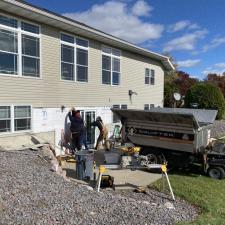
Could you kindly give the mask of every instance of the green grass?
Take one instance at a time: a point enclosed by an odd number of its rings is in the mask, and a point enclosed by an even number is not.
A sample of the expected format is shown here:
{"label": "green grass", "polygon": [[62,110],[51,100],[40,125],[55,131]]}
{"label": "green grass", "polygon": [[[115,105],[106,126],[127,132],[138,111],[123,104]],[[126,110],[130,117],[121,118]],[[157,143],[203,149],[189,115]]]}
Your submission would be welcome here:
{"label": "green grass", "polygon": [[[225,179],[221,180],[214,180],[206,176],[195,174],[169,174],[169,178],[175,195],[199,207],[202,212],[194,222],[184,223],[177,223],[180,225],[194,224],[199,225],[225,225]],[[153,184],[153,187],[160,191],[162,187],[162,182],[160,180]]]}

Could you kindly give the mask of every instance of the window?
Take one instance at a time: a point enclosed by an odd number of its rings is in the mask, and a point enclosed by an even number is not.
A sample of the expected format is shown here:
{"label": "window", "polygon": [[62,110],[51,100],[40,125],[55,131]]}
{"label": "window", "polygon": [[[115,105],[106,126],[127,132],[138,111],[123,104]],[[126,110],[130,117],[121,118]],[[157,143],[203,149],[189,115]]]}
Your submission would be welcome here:
{"label": "window", "polygon": [[39,47],[39,38],[34,37],[26,35],[22,35],[22,69],[23,67],[22,74],[25,76],[39,77],[40,73],[39,68],[40,70]]}
{"label": "window", "polygon": [[0,133],[6,132],[17,131],[23,131],[30,130],[31,128],[31,106],[0,106]]}
{"label": "window", "polygon": [[146,68],[145,71],[145,84],[152,85],[156,84],[155,83],[155,70],[150,69]]}
{"label": "window", "polygon": [[[127,105],[125,104],[120,104],[122,105],[116,104],[118,105],[113,105],[112,108],[115,109],[127,109]],[[113,112],[113,123],[117,123],[121,121],[120,120],[119,117],[115,114]]]}
{"label": "window", "polygon": [[0,133],[5,132],[10,132],[11,130],[11,117],[10,106],[0,106]]}
{"label": "window", "polygon": [[121,105],[121,109],[127,109],[127,105]]}
{"label": "window", "polygon": [[77,62],[76,60],[77,66],[77,81],[84,82],[88,82],[88,51],[83,49],[79,49],[78,47],[77,52]]}
{"label": "window", "polygon": [[0,73],[4,74],[8,74],[17,75],[18,73],[18,48],[17,39],[18,41],[17,34],[15,32],[2,29],[0,29]]}
{"label": "window", "polygon": [[40,77],[40,37],[39,35],[40,31],[39,26],[28,23],[10,18],[6,16],[0,15],[0,74],[16,75],[30,77]]}
{"label": "window", "polygon": [[149,110],[149,104],[144,104],[144,110]]}
{"label": "window", "polygon": [[149,110],[155,107],[154,104],[144,104],[144,110]]}
{"label": "window", "polygon": [[15,106],[14,109],[14,123],[15,131],[30,130],[31,128],[31,107],[29,106]]}
{"label": "window", "polygon": [[88,41],[83,39],[73,37],[73,36],[65,34],[61,34],[61,79],[64,80],[75,81],[84,82],[88,82]]}
{"label": "window", "polygon": [[61,48],[61,76],[63,80],[74,80],[74,48],[70,46],[64,45],[62,43]]}
{"label": "window", "polygon": [[113,49],[103,46],[102,49],[102,84],[113,85],[120,85],[120,51],[115,49]]}

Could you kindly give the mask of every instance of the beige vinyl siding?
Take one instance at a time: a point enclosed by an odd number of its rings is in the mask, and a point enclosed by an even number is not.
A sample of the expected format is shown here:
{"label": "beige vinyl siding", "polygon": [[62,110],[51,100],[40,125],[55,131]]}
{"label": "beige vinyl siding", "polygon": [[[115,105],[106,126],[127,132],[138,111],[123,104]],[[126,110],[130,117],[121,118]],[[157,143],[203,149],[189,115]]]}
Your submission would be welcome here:
{"label": "beige vinyl siding", "polygon": [[[151,103],[157,105],[162,105],[163,97],[163,90],[164,72],[160,63],[152,61],[151,59],[122,50],[121,53],[121,81],[120,86],[111,86],[102,84],[102,58],[101,51],[102,43],[93,40],[89,40],[88,79],[88,83],[81,83],[61,80],[60,67],[60,30],[45,25],[41,25],[41,79],[26,78],[9,76],[0,76],[0,104],[30,104],[34,107],[59,107],[64,104],[66,107],[75,106],[110,106],[114,104],[127,104],[129,108],[138,108],[143,109],[145,103]],[[155,85],[145,85],[145,68],[155,69]],[[131,103],[128,93],[130,89],[138,93],[138,95],[133,95]]]}

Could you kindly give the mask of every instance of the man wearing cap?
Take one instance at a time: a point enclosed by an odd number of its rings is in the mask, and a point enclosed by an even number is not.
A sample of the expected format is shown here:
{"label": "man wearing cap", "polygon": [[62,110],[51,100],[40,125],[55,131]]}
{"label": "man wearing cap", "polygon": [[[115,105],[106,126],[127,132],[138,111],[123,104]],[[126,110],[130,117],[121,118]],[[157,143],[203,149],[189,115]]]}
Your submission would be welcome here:
{"label": "man wearing cap", "polygon": [[97,126],[100,132],[100,133],[97,140],[95,148],[97,151],[100,143],[100,142],[104,140],[104,143],[106,150],[109,150],[108,143],[107,138],[108,140],[108,131],[102,120],[100,116],[99,116],[95,119],[97,120],[93,122],[92,121],[91,126]]}
{"label": "man wearing cap", "polygon": [[69,118],[71,123],[70,130],[71,128],[72,140],[72,152],[74,153],[77,147],[77,150],[81,150],[82,144],[80,141],[81,140],[80,136],[82,133],[84,129],[84,122],[80,115],[80,111],[79,110],[75,110],[74,106],[69,112],[68,115]]}

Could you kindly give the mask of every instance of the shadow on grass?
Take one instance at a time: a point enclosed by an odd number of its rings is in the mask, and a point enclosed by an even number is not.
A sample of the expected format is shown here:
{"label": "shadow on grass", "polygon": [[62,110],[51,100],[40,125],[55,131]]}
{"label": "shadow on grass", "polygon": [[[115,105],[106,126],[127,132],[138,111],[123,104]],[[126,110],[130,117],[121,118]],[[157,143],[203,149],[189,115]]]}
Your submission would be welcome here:
{"label": "shadow on grass", "polygon": [[191,177],[206,176],[206,175],[203,170],[202,166],[198,164],[190,164],[188,167],[184,168],[173,168],[169,169],[168,173],[170,174],[177,175],[187,176]]}

